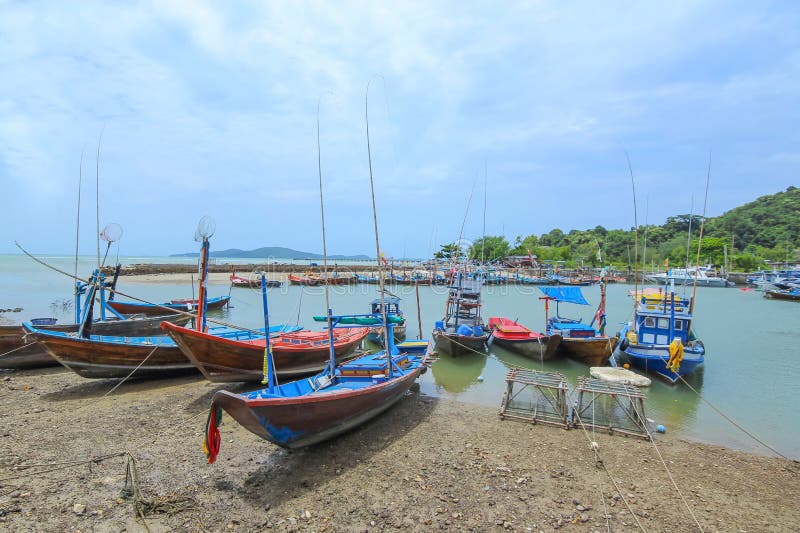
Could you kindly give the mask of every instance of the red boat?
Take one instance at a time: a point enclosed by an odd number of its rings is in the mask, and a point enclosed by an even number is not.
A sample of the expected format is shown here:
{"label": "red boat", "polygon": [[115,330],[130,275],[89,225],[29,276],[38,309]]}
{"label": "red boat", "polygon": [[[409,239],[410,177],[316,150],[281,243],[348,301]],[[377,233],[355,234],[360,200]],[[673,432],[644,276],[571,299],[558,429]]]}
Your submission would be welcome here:
{"label": "red boat", "polygon": [[540,360],[552,359],[562,339],[560,335],[547,336],[531,330],[505,317],[490,317],[488,327],[492,332],[490,340],[491,343],[529,358]]}
{"label": "red boat", "polygon": [[[245,331],[242,338],[225,338],[164,322],[161,326],[173,339],[185,355],[210,382],[260,381],[263,377],[263,367],[265,340],[262,335],[248,338]],[[282,378],[294,378],[319,372],[324,368],[330,357],[328,332],[297,331],[278,335],[270,340],[277,375]],[[338,361],[346,361],[367,335],[371,328],[334,329],[334,349]]]}

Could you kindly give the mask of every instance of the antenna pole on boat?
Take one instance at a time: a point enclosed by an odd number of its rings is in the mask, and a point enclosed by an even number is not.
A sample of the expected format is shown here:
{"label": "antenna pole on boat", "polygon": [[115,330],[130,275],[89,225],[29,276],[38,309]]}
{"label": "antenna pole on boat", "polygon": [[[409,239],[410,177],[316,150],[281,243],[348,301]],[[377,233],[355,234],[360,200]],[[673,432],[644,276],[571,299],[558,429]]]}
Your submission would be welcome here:
{"label": "antenna pole on boat", "polygon": [[417,279],[415,282],[416,299],[417,307],[418,322],[419,334],[419,339],[423,339],[422,327],[421,314],[421,310],[419,290],[419,282]]}
{"label": "antenna pole on boat", "polygon": [[274,389],[278,385],[274,371],[274,363],[271,350],[270,337],[270,330],[267,293],[266,276],[262,271],[261,278],[261,285],[265,330],[265,347],[264,354],[263,377],[262,384],[267,385],[270,393],[274,393]]}
{"label": "antenna pole on boat", "polygon": [[694,198],[692,194],[691,198],[689,220],[687,241],[686,254],[686,262],[685,267],[687,272],[690,267],[689,262],[691,243],[692,228],[693,214],[693,202]]}
{"label": "antenna pole on boat", "polygon": [[200,278],[198,286],[197,319],[196,330],[202,332],[206,331],[206,318],[207,282],[208,264],[209,242],[208,237],[203,237],[201,248],[200,261]]}
{"label": "antenna pole on boat", "polygon": [[317,110],[317,143],[318,165],[319,187],[321,216],[323,255],[323,279],[325,299],[325,303],[327,311],[327,321],[330,359],[329,366],[330,378],[333,379],[335,374],[335,353],[332,312],[330,304],[328,270],[326,239],[323,193],[323,185],[321,167],[320,119],[320,108],[322,95],[319,96]]}
{"label": "antenna pole on boat", "polygon": [[[76,279],[78,276],[78,266],[79,246],[80,224],[81,195],[82,181],[82,168],[85,150],[85,144],[81,154],[79,169],[79,177],[77,201],[76,234],[75,250],[74,273]],[[80,322],[81,310],[80,300],[81,290],[81,282],[75,280],[75,320],[76,324]]]}
{"label": "antenna pole on boat", "polygon": [[104,125],[99,136],[96,155],[96,230],[97,252],[98,271],[101,267],[100,260],[100,230],[99,199],[99,162],[101,142],[105,127]]}
{"label": "antenna pole on boat", "polygon": [[485,250],[486,228],[486,219],[487,197],[488,170],[488,165],[485,159],[485,168],[484,191],[484,197],[483,220],[483,227],[482,229],[483,233],[482,237],[481,254],[481,263],[483,264],[485,261]]}
{"label": "antenna pole on boat", "polygon": [[368,110],[368,100],[370,80],[367,85],[365,93],[365,116],[366,134],[372,205],[373,209],[373,217],[376,251],[378,262],[378,268],[381,310],[384,329],[385,347],[387,362],[387,378],[393,378],[392,351],[394,346],[393,329],[389,327],[385,303],[385,293],[384,295],[385,282],[380,260],[380,249],[377,216],[377,210],[375,196],[369,131]]}
{"label": "antenna pole on boat", "polygon": [[637,273],[638,253],[638,220],[636,196],[635,181],[628,152],[626,149],[625,153],[631,179],[633,196],[634,214],[634,219],[635,223],[634,232],[635,241],[634,246],[634,263],[633,267],[634,281],[634,313],[636,308],[639,297],[638,292],[638,277]]}
{"label": "antenna pole on boat", "polygon": [[706,217],[707,203],[710,179],[711,161],[711,149],[709,149],[709,153],[706,184],[703,211],[703,218],[701,219],[701,223],[699,237],[696,260],[695,272],[692,296],[690,304],[689,313],[692,314],[694,309],[699,267],[700,255],[704,230],[704,225]]}

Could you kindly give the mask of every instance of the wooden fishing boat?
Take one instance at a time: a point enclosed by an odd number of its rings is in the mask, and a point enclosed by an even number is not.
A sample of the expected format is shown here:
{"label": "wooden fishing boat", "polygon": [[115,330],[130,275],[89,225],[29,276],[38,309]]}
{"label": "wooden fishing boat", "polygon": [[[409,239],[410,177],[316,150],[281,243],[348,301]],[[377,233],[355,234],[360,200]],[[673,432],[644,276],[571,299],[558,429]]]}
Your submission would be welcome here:
{"label": "wooden fishing boat", "polygon": [[170,338],[162,336],[135,337],[91,335],[87,338],[63,332],[41,330],[27,323],[23,325],[30,336],[47,350],[50,355],[65,367],[86,378],[124,378],[133,372],[132,378],[140,378],[159,377],[195,371],[194,367]]}
{"label": "wooden fishing boat", "polygon": [[[234,273],[230,275],[231,286],[237,288],[260,288],[261,284],[260,278],[249,279],[238,276]],[[275,280],[266,280],[267,287],[278,287],[282,286],[282,282]]]}
{"label": "wooden fishing boat", "polygon": [[[388,409],[404,396],[425,367],[428,355],[419,356],[402,353],[390,356],[384,351],[375,354],[365,355],[326,370],[315,376],[246,393],[238,394],[222,390],[214,393],[207,426],[205,447],[212,463],[219,450],[220,439],[217,428],[224,410],[241,425],[258,436],[284,448],[298,448],[318,443],[334,437],[363,423]],[[391,343],[389,353],[395,347]]]}
{"label": "wooden fishing boat", "polygon": [[[583,323],[578,319],[567,318],[559,315],[559,303],[568,303],[582,305],[590,305],[585,299],[579,287],[540,287],[540,291],[544,294],[546,321],[546,331],[548,335],[560,335],[562,339],[557,350],[568,356],[591,366],[606,366],[616,346],[618,338],[606,336],[604,332],[606,323],[605,312],[605,283],[601,282],[601,301],[591,323],[587,325]],[[552,300],[556,302],[556,316],[549,317],[549,304]]]}
{"label": "wooden fishing boat", "polygon": [[[41,344],[37,342],[31,337],[27,336],[25,328],[21,325],[0,326],[0,353],[5,353],[16,349],[16,351],[0,358],[0,369],[27,369],[58,365],[58,363]],[[188,323],[193,318],[189,315],[173,314],[163,316],[153,317],[133,318],[125,320],[116,319],[104,321],[97,321],[92,324],[91,331],[98,335],[113,336],[145,336],[161,333],[160,324],[165,321],[181,325]],[[79,326],[75,324],[36,326],[39,330],[67,333],[74,333],[78,331]]]}
{"label": "wooden fishing boat", "polygon": [[[200,299],[175,299],[164,303],[158,304],[144,303],[132,301],[120,301],[116,300],[108,302],[108,306],[120,314],[127,315],[135,314],[154,315],[164,314],[167,311],[163,308],[185,311],[189,311],[196,310]],[[209,298],[207,301],[207,310],[209,311],[221,309],[229,303],[230,296],[221,296],[223,297]]]}
{"label": "wooden fishing boat", "polygon": [[790,288],[792,289],[780,290],[764,290],[764,297],[771,299],[785,300],[800,301],[800,289],[796,288]]}
{"label": "wooden fishing boat", "polygon": [[547,360],[553,358],[562,339],[560,335],[556,334],[549,336],[531,330],[517,322],[504,317],[490,317],[488,325],[491,332],[490,343],[532,359],[539,360]]}
{"label": "wooden fishing boat", "polygon": [[[165,323],[161,326],[181,349],[186,357],[209,381],[218,382],[261,381],[263,377],[263,364],[266,341],[263,335],[254,336],[245,330],[234,336],[223,336],[201,332]],[[329,341],[328,332],[297,331],[293,332],[279,332],[275,338],[269,339],[278,377],[292,379],[322,371],[329,359]],[[334,349],[337,361],[345,361],[350,357],[366,336],[370,328],[339,329],[334,331]]]}
{"label": "wooden fishing boat", "polygon": [[704,344],[695,338],[691,328],[694,320],[691,298],[676,297],[674,291],[674,282],[670,282],[671,288],[669,294],[665,291],[640,291],[634,294],[636,305],[633,321],[625,326],[620,333],[620,351],[632,365],[647,372],[653,373],[671,383],[675,383],[693,372],[704,362],[705,348]]}
{"label": "wooden fishing boat", "polygon": [[482,279],[465,279],[461,272],[457,272],[453,282],[449,289],[444,319],[436,322],[432,335],[436,350],[455,356],[476,352],[481,353],[485,352],[486,344],[489,338],[489,331],[483,324],[481,316],[481,299]]}

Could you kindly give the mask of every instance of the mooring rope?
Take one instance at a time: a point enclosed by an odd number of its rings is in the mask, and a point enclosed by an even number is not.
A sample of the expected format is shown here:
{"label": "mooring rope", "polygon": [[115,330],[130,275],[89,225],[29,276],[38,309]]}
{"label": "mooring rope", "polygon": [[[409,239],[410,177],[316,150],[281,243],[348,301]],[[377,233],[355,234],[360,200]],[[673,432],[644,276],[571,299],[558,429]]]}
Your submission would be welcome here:
{"label": "mooring rope", "polygon": [[711,402],[705,398],[681,376],[679,375],[679,379],[688,387],[705,403],[726,420],[748,436],[777,455],[795,465],[800,464],[797,460],[793,460],[788,457],[773,447],[745,428],[740,424],[717,407]]}
{"label": "mooring rope", "polygon": [[34,341],[33,343],[29,343],[23,344],[23,345],[8,351],[4,353],[0,354],[0,358],[20,350],[24,348],[29,347],[33,345],[38,343],[38,341]]}

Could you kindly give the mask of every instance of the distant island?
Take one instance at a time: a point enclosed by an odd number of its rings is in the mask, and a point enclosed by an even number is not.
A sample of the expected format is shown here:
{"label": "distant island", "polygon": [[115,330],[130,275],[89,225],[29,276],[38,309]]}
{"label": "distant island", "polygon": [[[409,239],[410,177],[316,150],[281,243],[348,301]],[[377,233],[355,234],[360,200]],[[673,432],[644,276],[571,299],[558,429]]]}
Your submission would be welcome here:
{"label": "distant island", "polygon": [[[320,260],[324,258],[321,254],[299,251],[293,249],[282,247],[263,247],[252,250],[230,249],[210,252],[210,257],[235,258],[265,258],[286,259],[309,260]],[[371,260],[370,256],[363,255],[329,255],[328,260]],[[191,253],[173,254],[169,257],[198,257],[198,252],[189,252]]]}

